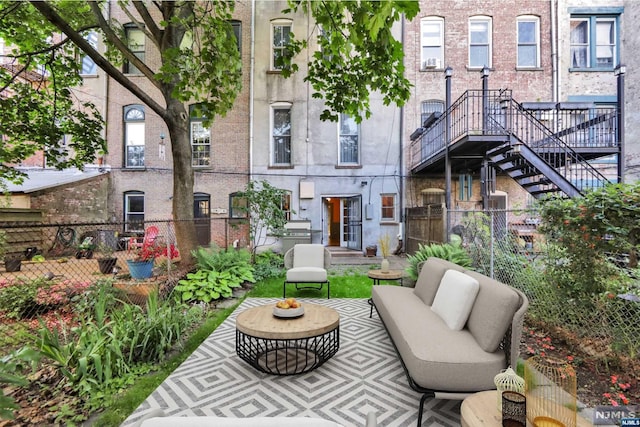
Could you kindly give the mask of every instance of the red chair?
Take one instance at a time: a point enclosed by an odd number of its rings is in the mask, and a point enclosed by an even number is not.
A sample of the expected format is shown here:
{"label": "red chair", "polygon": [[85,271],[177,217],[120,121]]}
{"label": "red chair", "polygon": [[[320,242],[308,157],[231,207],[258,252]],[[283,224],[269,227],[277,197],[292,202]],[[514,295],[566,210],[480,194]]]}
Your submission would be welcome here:
{"label": "red chair", "polygon": [[159,229],[155,226],[151,226],[146,229],[142,242],[138,242],[135,237],[129,238],[128,249],[131,250],[139,248],[142,249],[152,246],[159,234]]}

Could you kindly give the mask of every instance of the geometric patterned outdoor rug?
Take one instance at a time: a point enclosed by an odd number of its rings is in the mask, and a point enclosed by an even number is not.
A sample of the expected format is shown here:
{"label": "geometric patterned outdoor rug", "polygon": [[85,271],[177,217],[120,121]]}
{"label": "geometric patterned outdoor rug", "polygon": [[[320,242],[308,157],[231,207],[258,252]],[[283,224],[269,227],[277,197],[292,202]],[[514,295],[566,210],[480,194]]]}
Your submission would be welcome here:
{"label": "geometric patterned outdoor rug", "polygon": [[[210,415],[239,418],[261,416],[312,417],[328,419],[346,426],[363,426],[368,412],[375,411],[379,426],[416,426],[420,395],[409,387],[405,374],[386,332],[375,311],[373,318],[369,318],[370,307],[366,299],[299,299],[335,308],[340,315],[340,347],[336,355],[317,369],[301,375],[277,376],[259,372],[238,357],[235,352],[235,316],[245,309],[264,304],[276,304],[277,298],[248,298],[148,397],[121,426],[131,426],[151,410],[159,408],[171,416],[199,416]],[[429,399],[425,404],[422,426],[460,426],[460,401]]]}

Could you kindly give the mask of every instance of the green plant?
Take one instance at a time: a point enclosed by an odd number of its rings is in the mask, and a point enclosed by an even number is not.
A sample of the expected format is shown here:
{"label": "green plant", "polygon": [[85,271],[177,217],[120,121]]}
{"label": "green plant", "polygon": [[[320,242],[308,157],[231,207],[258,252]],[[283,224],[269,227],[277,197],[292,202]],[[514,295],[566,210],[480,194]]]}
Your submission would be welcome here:
{"label": "green plant", "polygon": [[10,280],[0,279],[0,310],[5,312],[5,315],[10,318],[17,319],[30,316],[37,313],[36,295],[39,289],[47,283],[47,279],[41,278],[30,280],[23,278],[18,278]]}
{"label": "green plant", "polygon": [[[0,358],[0,385],[9,384],[20,386],[27,386],[28,382],[24,375],[26,369],[26,365],[34,366],[39,360],[38,353],[26,347],[24,347],[4,357]],[[1,386],[0,388],[0,419],[14,419],[13,410],[19,409],[15,402],[11,397],[5,395]]]}
{"label": "green plant", "polygon": [[193,253],[197,262],[198,270],[192,273],[188,273],[185,279],[180,280],[178,285],[174,289],[177,301],[186,302],[194,301],[207,303],[220,298],[227,298],[231,296],[233,288],[239,287],[246,282],[255,282],[253,271],[250,261],[251,255],[245,250],[221,250],[213,245],[209,248],[200,248]]}
{"label": "green plant", "polygon": [[248,181],[245,191],[236,193],[237,199],[245,203],[238,203],[237,210],[247,215],[249,219],[249,231],[252,244],[252,254],[255,255],[257,248],[261,246],[266,242],[268,235],[278,236],[284,228],[287,221],[286,213],[284,207],[287,195],[286,191],[275,187],[266,181]]}
{"label": "green plant", "polygon": [[113,246],[103,242],[99,244],[98,243],[97,248],[98,252],[100,252],[102,258],[109,258],[113,257],[115,250]]}
{"label": "green plant", "polygon": [[256,254],[253,266],[253,274],[256,281],[258,282],[268,278],[282,276],[284,269],[284,260],[282,255],[276,253],[271,250],[268,250],[263,252]]}
{"label": "green plant", "polygon": [[0,259],[4,258],[5,252],[6,254],[6,245],[7,243],[6,232],[0,230]]}
{"label": "green plant", "polygon": [[459,244],[445,243],[443,244],[437,244],[425,245],[419,244],[418,250],[414,255],[410,255],[408,258],[409,265],[406,270],[409,275],[412,279],[417,280],[418,274],[418,264],[426,260],[430,257],[435,257],[447,260],[463,267],[471,267],[471,259],[463,247]]}

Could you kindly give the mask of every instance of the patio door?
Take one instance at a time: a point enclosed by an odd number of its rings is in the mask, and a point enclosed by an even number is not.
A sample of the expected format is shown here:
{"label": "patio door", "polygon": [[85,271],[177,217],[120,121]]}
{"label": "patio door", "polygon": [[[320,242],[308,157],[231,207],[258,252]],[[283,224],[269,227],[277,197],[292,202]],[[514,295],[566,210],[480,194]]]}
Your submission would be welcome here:
{"label": "patio door", "polygon": [[348,197],[341,199],[342,205],[341,227],[343,231],[341,235],[341,246],[356,250],[362,250],[362,212],[361,195],[354,196]]}
{"label": "patio door", "polygon": [[194,219],[196,231],[198,245],[208,247],[211,241],[211,228],[210,205],[210,195],[203,193],[194,193]]}

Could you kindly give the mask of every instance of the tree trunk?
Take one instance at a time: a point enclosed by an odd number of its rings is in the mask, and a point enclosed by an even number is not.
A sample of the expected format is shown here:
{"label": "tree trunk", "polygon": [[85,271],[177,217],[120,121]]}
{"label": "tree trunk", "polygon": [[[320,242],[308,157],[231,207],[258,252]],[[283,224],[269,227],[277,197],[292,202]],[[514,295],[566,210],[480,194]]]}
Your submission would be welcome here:
{"label": "tree trunk", "polygon": [[191,265],[194,261],[192,251],[198,247],[194,221],[194,200],[193,196],[194,186],[194,174],[192,166],[188,116],[183,104],[177,100],[167,99],[168,103],[167,114],[164,119],[170,136],[173,164],[173,216],[177,240],[183,265]]}

